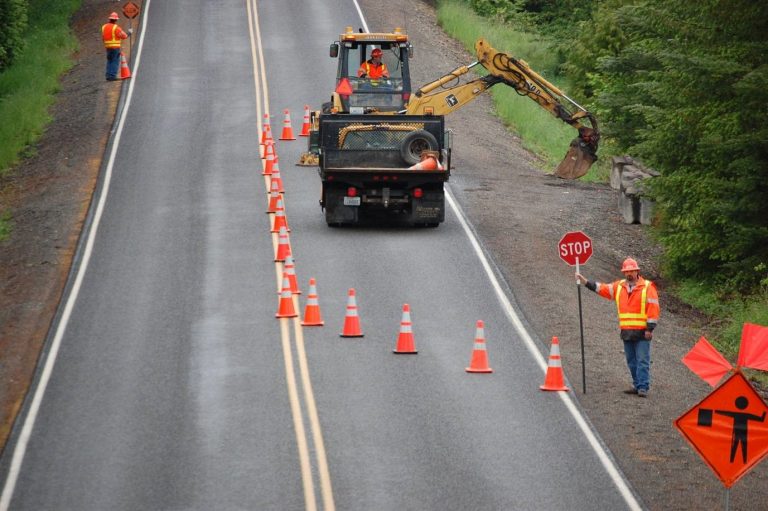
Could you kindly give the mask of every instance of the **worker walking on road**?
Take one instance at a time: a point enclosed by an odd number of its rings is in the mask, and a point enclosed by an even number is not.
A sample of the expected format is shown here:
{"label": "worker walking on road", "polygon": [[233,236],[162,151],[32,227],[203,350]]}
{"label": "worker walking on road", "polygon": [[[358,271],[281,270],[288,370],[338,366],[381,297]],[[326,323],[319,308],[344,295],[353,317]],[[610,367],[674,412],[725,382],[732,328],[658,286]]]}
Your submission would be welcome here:
{"label": "worker walking on road", "polygon": [[582,274],[576,273],[577,279],[589,289],[606,299],[615,301],[617,306],[620,331],[620,336],[624,344],[624,350],[628,367],[633,381],[633,388],[624,392],[630,394],[636,394],[641,397],[647,397],[650,383],[651,343],[654,329],[657,325],[660,313],[657,291],[654,283],[640,277],[638,264],[633,258],[626,258],[621,269],[626,278],[609,284],[587,280]]}
{"label": "worker walking on road", "polygon": [[132,28],[128,29],[127,33],[121,29],[117,23],[119,17],[116,12],[112,12],[108,19],[108,23],[102,26],[102,37],[106,50],[107,61],[106,68],[106,79],[109,81],[119,80],[118,74],[120,63],[121,45],[121,41],[127,38],[132,32]]}

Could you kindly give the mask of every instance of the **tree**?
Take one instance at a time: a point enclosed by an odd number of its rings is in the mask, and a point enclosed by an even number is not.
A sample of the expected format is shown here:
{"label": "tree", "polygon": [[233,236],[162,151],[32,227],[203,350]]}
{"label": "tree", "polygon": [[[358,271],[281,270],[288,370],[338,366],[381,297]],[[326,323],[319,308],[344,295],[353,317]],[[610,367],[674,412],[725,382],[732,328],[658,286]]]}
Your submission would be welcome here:
{"label": "tree", "polygon": [[27,16],[28,4],[26,0],[0,0],[0,71],[8,67],[23,48],[23,35],[27,27]]}

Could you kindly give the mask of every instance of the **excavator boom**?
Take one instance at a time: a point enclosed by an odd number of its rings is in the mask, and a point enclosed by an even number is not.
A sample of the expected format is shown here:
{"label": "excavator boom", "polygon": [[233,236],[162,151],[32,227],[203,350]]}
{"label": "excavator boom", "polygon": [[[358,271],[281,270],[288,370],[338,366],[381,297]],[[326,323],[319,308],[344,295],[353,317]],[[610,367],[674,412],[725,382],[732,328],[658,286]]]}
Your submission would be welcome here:
{"label": "excavator boom", "polygon": [[[564,159],[555,170],[555,174],[562,178],[573,179],[583,176],[597,159],[596,153],[600,136],[596,118],[572,100],[559,89],[530,68],[526,62],[492,48],[483,38],[475,44],[478,60],[469,66],[462,66],[417,90],[403,113],[410,115],[443,115],[453,112],[496,84],[503,83],[515,89],[518,94],[529,97],[555,117],[572,126],[578,131],[578,137],[573,140]],[[468,73],[470,69],[479,64],[483,65],[489,74],[462,84],[458,83],[460,77]],[[590,127],[581,123],[585,119],[589,121]],[[573,114],[564,103],[575,109]]]}

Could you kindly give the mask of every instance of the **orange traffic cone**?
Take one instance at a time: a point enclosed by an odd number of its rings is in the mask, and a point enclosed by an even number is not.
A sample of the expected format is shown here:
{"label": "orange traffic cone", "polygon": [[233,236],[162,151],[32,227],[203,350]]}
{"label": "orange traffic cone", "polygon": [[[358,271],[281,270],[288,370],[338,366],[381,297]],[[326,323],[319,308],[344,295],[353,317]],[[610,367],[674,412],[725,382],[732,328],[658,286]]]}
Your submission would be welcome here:
{"label": "orange traffic cone", "polygon": [[271,231],[273,233],[279,233],[282,228],[285,228],[287,232],[291,232],[290,231],[285,213],[282,196],[280,196],[277,201],[277,205],[272,228]]}
{"label": "orange traffic cone", "polygon": [[269,201],[267,213],[276,213],[277,209],[277,205],[278,201],[281,197],[280,193],[278,191],[277,187],[278,183],[274,180],[271,184],[270,198]]}
{"label": "orange traffic cone", "polygon": [[551,347],[547,370],[544,384],[540,386],[540,390],[551,391],[568,391],[569,389],[564,382],[564,376],[562,368],[559,347],[559,342],[557,337],[553,337]]}
{"label": "orange traffic cone", "polygon": [[278,244],[274,261],[277,262],[284,262],[287,256],[291,254],[291,249],[287,230],[283,226],[278,234]]}
{"label": "orange traffic cone", "polygon": [[466,372],[475,373],[492,373],[493,371],[488,365],[488,361],[484,335],[484,324],[482,320],[478,320],[476,324],[476,331],[473,351],[470,366],[466,368]]}
{"label": "orange traffic cone", "polygon": [[131,78],[131,72],[127,64],[126,58],[122,52],[120,54],[120,79],[124,79]]}
{"label": "orange traffic cone", "polygon": [[296,140],[295,136],[294,136],[291,124],[290,114],[288,109],[284,109],[284,117],[282,133],[281,132],[280,140]]}
{"label": "orange traffic cone", "polygon": [[442,165],[438,159],[438,153],[431,151],[425,151],[427,150],[421,152],[421,161],[413,166],[409,167],[409,170],[444,170]]}
{"label": "orange traffic cone", "polygon": [[343,330],[339,337],[362,337],[364,336],[361,330],[355,296],[355,291],[352,287],[348,292],[348,300]]}
{"label": "orange traffic cone", "polygon": [[272,183],[275,182],[277,183],[277,189],[278,193],[284,193],[283,183],[280,175],[279,164],[278,160],[276,159],[273,165],[270,176],[270,191],[272,188]]}
{"label": "orange traffic cone", "polygon": [[284,264],[284,272],[288,277],[290,289],[292,294],[302,294],[298,287],[296,275],[295,270],[295,266],[293,258],[291,254],[288,254],[285,259]]}
{"label": "orange traffic cone", "polygon": [[271,138],[270,116],[267,112],[263,116],[263,126],[260,143],[261,145],[265,145],[267,138]]}
{"label": "orange traffic cone", "polygon": [[321,317],[316,287],[316,282],[314,278],[310,278],[308,296],[304,314],[304,318],[301,324],[304,326],[323,326],[324,322]]}
{"label": "orange traffic cone", "polygon": [[284,272],[283,277],[282,289],[280,296],[278,310],[275,316],[277,318],[291,318],[298,317],[293,304],[292,294],[290,288],[289,280],[286,274]]}
{"label": "orange traffic cone", "polygon": [[276,159],[276,155],[274,151],[273,145],[273,141],[269,138],[264,148],[265,157],[264,155],[264,166],[263,170],[262,175],[270,175],[273,173],[274,163]]}
{"label": "orange traffic cone", "polygon": [[306,137],[310,135],[310,109],[309,105],[304,105],[304,114],[302,126],[302,130],[300,136]]}
{"label": "orange traffic cone", "polygon": [[397,341],[396,347],[393,353],[400,354],[416,354],[417,352],[412,331],[412,325],[410,315],[410,309],[408,304],[404,304],[403,306],[400,330]]}

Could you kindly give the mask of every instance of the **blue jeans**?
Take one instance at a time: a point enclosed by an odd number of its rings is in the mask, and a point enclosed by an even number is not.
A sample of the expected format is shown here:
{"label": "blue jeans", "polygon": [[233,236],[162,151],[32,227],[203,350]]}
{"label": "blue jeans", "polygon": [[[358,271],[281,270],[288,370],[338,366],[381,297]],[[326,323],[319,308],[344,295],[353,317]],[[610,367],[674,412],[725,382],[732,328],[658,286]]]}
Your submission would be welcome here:
{"label": "blue jeans", "polygon": [[624,341],[624,350],[628,367],[632,377],[634,389],[648,391],[650,384],[651,340],[634,340],[632,341]]}
{"label": "blue jeans", "polygon": [[106,68],[106,79],[114,79],[118,78],[118,73],[120,65],[120,56],[121,48],[111,48],[106,50],[107,61]]}

